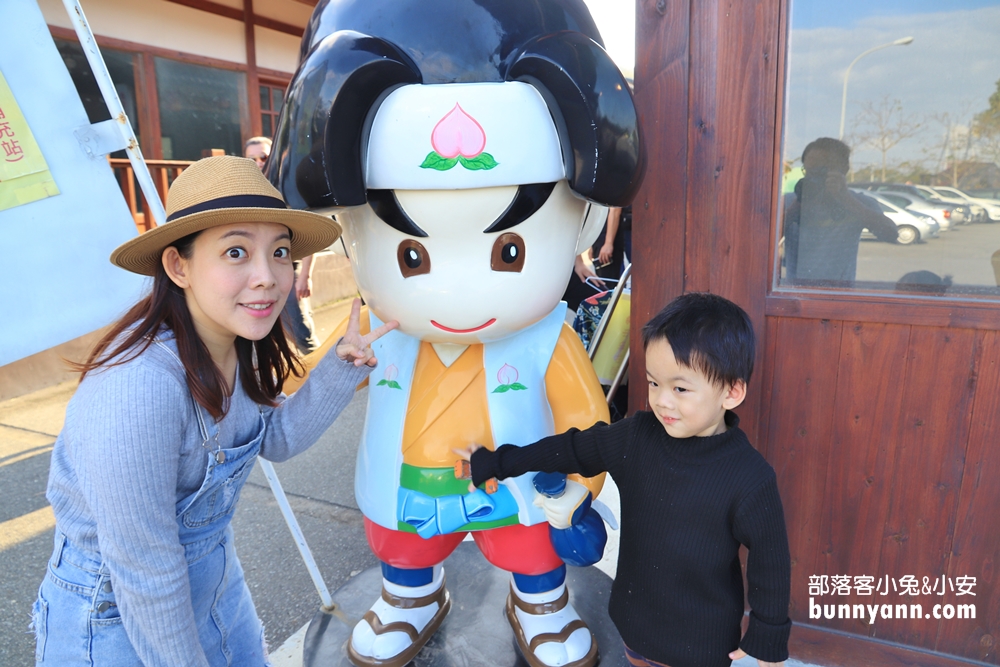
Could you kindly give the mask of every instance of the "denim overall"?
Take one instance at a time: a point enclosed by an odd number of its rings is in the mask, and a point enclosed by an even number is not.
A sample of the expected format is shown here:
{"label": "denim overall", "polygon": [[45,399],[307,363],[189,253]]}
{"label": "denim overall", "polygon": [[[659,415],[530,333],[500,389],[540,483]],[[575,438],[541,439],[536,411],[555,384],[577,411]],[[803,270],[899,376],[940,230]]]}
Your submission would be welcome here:
{"label": "denim overall", "polygon": [[[254,465],[267,427],[262,415],[258,435],[246,445],[220,450],[217,427],[211,439],[200,406],[194,403],[208,461],[204,480],[199,490],[176,505],[180,541],[185,550],[193,606],[200,642],[211,666],[255,667],[269,664],[265,653],[263,629],[254,607],[234,546],[231,519],[241,490]],[[101,554],[82,550],[57,531],[55,548],[34,607],[37,665],[118,667],[143,665],[127,636],[118,608],[107,564],[103,562]]]}

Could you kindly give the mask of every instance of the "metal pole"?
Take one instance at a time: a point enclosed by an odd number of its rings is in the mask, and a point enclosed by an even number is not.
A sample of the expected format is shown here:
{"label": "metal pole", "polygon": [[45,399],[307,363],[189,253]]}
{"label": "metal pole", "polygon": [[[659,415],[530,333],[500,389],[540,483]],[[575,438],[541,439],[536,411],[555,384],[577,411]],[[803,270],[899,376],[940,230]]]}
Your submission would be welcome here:
{"label": "metal pole", "polygon": [[164,224],[166,216],[162,202],[146,165],[130,122],[126,115],[98,46],[78,0],[62,0],[71,20],[111,115],[124,140],[126,152],[147,204],[147,212],[153,219],[157,225]]}
{"label": "metal pole", "polygon": [[854,65],[863,57],[878,50],[889,47],[899,45],[907,45],[913,42],[914,38],[911,35],[891,42],[874,47],[865,51],[856,57],[849,65],[845,73],[843,87],[841,114],[838,139],[843,140],[845,128],[846,107],[848,80],[850,72]]}
{"label": "metal pole", "polygon": [[324,610],[332,610],[334,605],[332,597],[325,583],[292,510],[271,462],[260,457],[261,468],[268,482],[309,573],[320,596]]}

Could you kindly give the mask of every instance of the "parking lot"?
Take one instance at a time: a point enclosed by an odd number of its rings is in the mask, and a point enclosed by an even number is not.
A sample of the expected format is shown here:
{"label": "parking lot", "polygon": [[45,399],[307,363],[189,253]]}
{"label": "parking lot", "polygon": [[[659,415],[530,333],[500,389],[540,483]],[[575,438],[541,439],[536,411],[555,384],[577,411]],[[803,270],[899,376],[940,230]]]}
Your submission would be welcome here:
{"label": "parking lot", "polygon": [[926,242],[904,246],[872,240],[862,240],[860,244],[856,277],[858,281],[882,281],[895,283],[906,273],[919,270],[931,271],[942,277],[950,274],[954,285],[997,286],[990,258],[1000,247],[1000,224],[974,224],[955,227]]}

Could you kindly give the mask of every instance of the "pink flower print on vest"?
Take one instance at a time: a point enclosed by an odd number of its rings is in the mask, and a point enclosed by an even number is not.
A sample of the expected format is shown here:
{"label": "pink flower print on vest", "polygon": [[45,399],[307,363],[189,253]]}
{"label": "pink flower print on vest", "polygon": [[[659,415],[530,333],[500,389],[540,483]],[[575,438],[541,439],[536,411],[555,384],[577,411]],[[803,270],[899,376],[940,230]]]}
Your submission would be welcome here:
{"label": "pink flower print on vest", "polygon": [[492,393],[504,393],[508,391],[526,390],[528,388],[517,381],[518,377],[518,372],[516,368],[505,363],[500,369],[497,374],[497,379],[500,384],[494,389]]}
{"label": "pink flower print on vest", "polygon": [[395,380],[398,374],[398,369],[395,365],[391,364],[384,369],[384,378],[375,385],[380,386],[386,385],[392,389],[401,389],[401,387]]}
{"label": "pink flower print on vest", "polygon": [[421,168],[446,171],[458,164],[469,170],[491,170],[499,164],[492,155],[484,151],[486,143],[486,134],[482,126],[456,103],[453,109],[436,124],[431,135],[432,150],[423,161]]}

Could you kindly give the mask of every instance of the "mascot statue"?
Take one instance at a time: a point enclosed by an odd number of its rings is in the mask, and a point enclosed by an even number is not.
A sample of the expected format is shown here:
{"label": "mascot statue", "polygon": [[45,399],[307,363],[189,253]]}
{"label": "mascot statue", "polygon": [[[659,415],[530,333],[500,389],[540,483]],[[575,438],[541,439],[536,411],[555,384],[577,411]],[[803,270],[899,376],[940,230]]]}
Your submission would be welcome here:
{"label": "mascot statue", "polygon": [[355,665],[405,666],[436,631],[451,607],[441,564],[469,532],[487,560],[512,574],[505,611],[520,651],[531,667],[590,666],[599,660],[595,638],[568,601],[565,564],[591,564],[600,558],[607,534],[590,505],[604,479],[552,480],[531,474],[470,492],[469,483],[456,477],[455,450],[473,443],[526,445],[542,437],[608,419],[607,405],[586,352],[565,321],[564,293],[577,254],[594,242],[610,206],[629,205],[640,184],[644,165],[636,113],[628,84],[602,47],[601,38],[582,0],[324,0],[319,3],[303,37],[301,57],[277,131],[267,173],[291,206],[334,214],[343,226],[346,249],[365,305],[362,328],[397,319],[400,327],[373,344],[380,365],[370,379],[367,417],[357,461],[356,492],[371,549],[382,563],[383,592],[353,630],[348,652]]}

